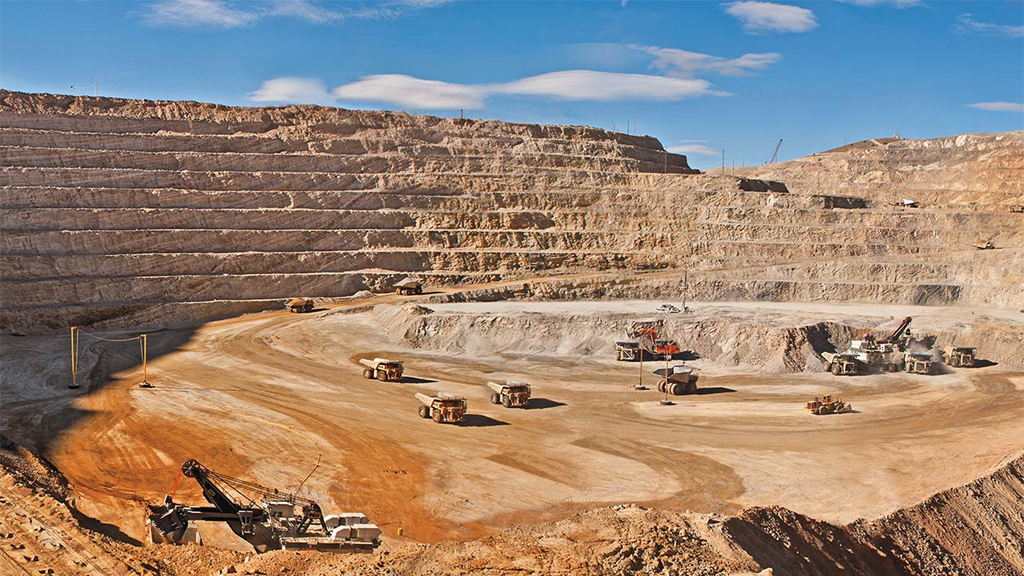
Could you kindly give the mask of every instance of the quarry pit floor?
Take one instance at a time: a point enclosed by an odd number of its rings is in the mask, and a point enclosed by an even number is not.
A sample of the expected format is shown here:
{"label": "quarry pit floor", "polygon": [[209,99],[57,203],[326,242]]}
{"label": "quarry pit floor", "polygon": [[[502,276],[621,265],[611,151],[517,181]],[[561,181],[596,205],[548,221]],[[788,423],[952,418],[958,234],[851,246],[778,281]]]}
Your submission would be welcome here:
{"label": "quarry pit floor", "polygon": [[[3,384],[5,429],[49,460],[73,483],[78,507],[108,533],[145,542],[145,503],[157,503],[171,490],[178,501],[200,505],[202,497],[188,478],[176,479],[179,465],[192,457],[217,471],[292,490],[312,471],[301,491],[318,500],[326,511],[362,511],[383,528],[386,535],[425,542],[475,538],[511,525],[565,517],[583,509],[628,502],[703,513],[732,513],[750,505],[780,505],[822,520],[841,522],[876,517],[982,475],[1020,448],[1024,432],[1024,374],[995,365],[934,376],[886,374],[839,378],[826,373],[763,374],[702,362],[698,394],[673,398],[675,405],[662,406],[657,390],[634,390],[640,366],[603,357],[561,354],[521,356],[449,354],[407,346],[383,332],[369,304],[417,301],[386,296],[308,314],[261,313],[184,329],[150,332],[149,390],[137,386],[142,377],[137,345],[82,340],[86,386],[68,390],[67,337],[5,338]],[[695,313],[723,310],[757,319],[799,310],[843,316],[913,316],[936,325],[955,323],[971,312],[953,308],[835,304],[716,303],[690,303]],[[659,302],[628,302],[428,304],[440,312],[504,314],[517,312],[651,315]],[[418,417],[415,392],[453,392],[467,397],[470,415],[463,425],[441,425]],[[510,378],[533,383],[534,403],[530,409],[507,409],[489,403],[486,381]],[[358,358],[397,357],[405,362],[407,381],[398,384],[362,379]],[[854,405],[852,414],[812,417],[802,406],[814,395],[836,393]],[[208,543],[245,550],[249,547],[225,531],[202,526]],[[657,363],[645,363],[645,379],[653,389]]]}

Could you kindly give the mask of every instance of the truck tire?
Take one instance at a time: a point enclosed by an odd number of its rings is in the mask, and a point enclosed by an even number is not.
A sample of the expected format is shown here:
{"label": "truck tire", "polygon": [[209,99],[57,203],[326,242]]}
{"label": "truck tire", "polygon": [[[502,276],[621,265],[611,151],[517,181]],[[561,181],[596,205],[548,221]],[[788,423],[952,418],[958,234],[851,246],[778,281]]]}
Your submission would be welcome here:
{"label": "truck tire", "polygon": [[831,364],[830,370],[833,375],[839,375],[841,369],[839,365],[835,363]]}
{"label": "truck tire", "polygon": [[500,403],[501,401],[500,394],[496,393],[492,393],[490,399],[492,403],[496,405]]}
{"label": "truck tire", "polygon": [[388,373],[382,370],[378,371],[376,376],[379,381],[384,382],[388,381]]}
{"label": "truck tire", "polygon": [[696,392],[697,388],[696,382],[691,381],[687,383],[686,388],[686,392],[690,394],[692,394]]}
{"label": "truck tire", "polygon": [[437,423],[442,423],[443,419],[443,415],[440,410],[434,410],[432,414],[432,416],[433,420]]}
{"label": "truck tire", "polygon": [[396,295],[403,295],[403,289],[401,288],[396,288]]}
{"label": "truck tire", "polygon": [[658,385],[658,391],[664,393],[666,390],[666,383],[665,381],[661,381]]}
{"label": "truck tire", "polygon": [[418,295],[423,293],[423,289],[422,286],[417,286],[415,290],[415,293]]}
{"label": "truck tire", "polygon": [[369,368],[364,368],[362,373],[364,378],[368,379],[372,379],[373,377],[373,370]]}
{"label": "truck tire", "polygon": [[418,413],[421,418],[429,418],[430,416],[430,412],[429,408],[425,405],[421,405],[418,409]]}
{"label": "truck tire", "polygon": [[503,406],[507,408],[511,406],[511,399],[507,396],[502,396],[500,401]]}

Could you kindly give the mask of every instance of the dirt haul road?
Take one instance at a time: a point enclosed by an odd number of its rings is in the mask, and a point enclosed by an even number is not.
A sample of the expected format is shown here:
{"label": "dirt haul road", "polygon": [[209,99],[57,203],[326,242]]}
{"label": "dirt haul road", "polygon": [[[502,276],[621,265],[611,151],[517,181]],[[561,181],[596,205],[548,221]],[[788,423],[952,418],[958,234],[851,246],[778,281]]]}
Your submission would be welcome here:
{"label": "dirt haul road", "polygon": [[[582,509],[623,502],[637,502],[672,510],[731,513],[745,506],[779,504],[820,519],[842,522],[879,515],[977,477],[1019,447],[1024,433],[1024,376],[995,366],[932,377],[892,374],[842,379],[827,374],[753,375],[705,366],[698,395],[677,398],[676,406],[659,406],[659,392],[632,390],[638,365],[564,355],[520,357],[453,357],[405,348],[385,336],[372,312],[349,313],[345,306],[308,315],[268,313],[151,334],[150,390],[135,386],[142,376],[131,345],[94,342],[83,352],[93,383],[110,373],[109,384],[76,392],[66,390],[65,338],[9,338],[4,373],[5,419],[22,444],[42,450],[79,492],[78,508],[135,539],[145,540],[144,507],[174,488],[177,467],[191,456],[219,471],[277,487],[295,487],[322,457],[321,465],[302,488],[328,511],[363,511],[393,536],[423,541],[473,538],[507,525],[563,517]],[[447,391],[467,396],[471,415],[463,426],[441,425],[417,417],[414,392]],[[521,379],[534,383],[535,408],[509,410],[488,403],[487,380]],[[359,357],[398,357],[406,362],[407,383],[385,383],[361,378]],[[856,413],[816,418],[803,411],[803,402],[820,393],[838,393],[854,403]],[[244,542],[204,526],[208,542],[245,549]],[[199,504],[202,496],[185,478],[176,487],[176,499]],[[416,301],[388,296],[352,305]]]}

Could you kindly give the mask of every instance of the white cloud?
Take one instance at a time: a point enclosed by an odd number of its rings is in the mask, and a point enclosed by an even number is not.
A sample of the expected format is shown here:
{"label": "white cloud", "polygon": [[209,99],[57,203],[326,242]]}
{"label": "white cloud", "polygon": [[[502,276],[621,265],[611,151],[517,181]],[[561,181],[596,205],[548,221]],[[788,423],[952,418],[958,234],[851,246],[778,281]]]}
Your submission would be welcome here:
{"label": "white cloud", "polygon": [[322,82],[315,79],[309,79],[286,77],[282,77],[264,81],[260,88],[248,95],[249,100],[260,102],[280,102],[301,104],[320,103],[329,103],[331,99]]}
{"label": "white cloud", "polygon": [[896,8],[907,8],[924,5],[923,4],[922,0],[837,0],[840,2],[858,5],[868,7],[873,7],[883,5],[891,5]]}
{"label": "white cloud", "polygon": [[727,59],[722,57],[676,49],[651,46],[632,46],[633,48],[653,55],[655,59],[652,66],[672,76],[690,76],[700,71],[708,71],[727,76],[749,76],[783,59],[780,53],[749,53],[733,59]]}
{"label": "white cloud", "polygon": [[967,106],[979,109],[989,111],[1011,112],[1024,113],[1024,103],[1004,102],[983,102],[979,103],[970,104]]}
{"label": "white cloud", "polygon": [[586,70],[569,70],[548,73],[498,84],[459,84],[395,74],[365,76],[354,82],[336,87],[328,93],[319,80],[285,77],[267,80],[255,91],[249,94],[249,100],[261,102],[335,102],[341,100],[380,102],[414,109],[474,109],[483,107],[487,98],[496,95],[523,95],[582,101],[656,100],[671,101],[704,96],[728,96],[728,93],[714,90],[709,82],[700,79],[667,77],[654,75],[617,73]]}
{"label": "white cloud", "polygon": [[706,95],[726,95],[711,89],[711,84],[705,80],[672,78],[661,76],[580,70],[571,70],[549,73],[522,79],[505,84],[491,85],[490,92],[497,93],[547,96],[570,100],[598,100],[603,101],[626,100],[675,100]]}
{"label": "white cloud", "polygon": [[686,145],[679,145],[666,148],[669,153],[686,154],[711,155],[717,156],[721,154],[721,151],[712,148],[708,146],[697,144],[690,144]]}
{"label": "white cloud", "polygon": [[154,26],[225,28],[235,28],[253,25],[265,18],[292,18],[315,24],[328,24],[347,19],[369,19],[396,18],[407,12],[439,6],[454,0],[387,0],[366,4],[353,2],[336,4],[331,8],[319,0],[266,0],[262,2],[250,2],[222,0],[157,0],[146,4],[143,14],[143,21]]}
{"label": "white cloud", "polygon": [[744,30],[749,33],[780,32],[806,32],[817,27],[818,23],[812,11],[807,9],[795,6],[758,1],[748,0],[728,4],[725,11],[742,22]]}
{"label": "white cloud", "polygon": [[220,0],[161,0],[149,4],[144,19],[148,24],[160,26],[178,26],[201,27],[233,28],[254,25],[258,20],[258,16],[254,13],[233,8]]}
{"label": "white cloud", "polygon": [[956,16],[956,23],[953,28],[955,32],[963,34],[972,34],[999,35],[1011,37],[1024,37],[1024,26],[1014,25],[1004,25],[974,21],[971,13],[967,13]]}
{"label": "white cloud", "polygon": [[355,82],[334,88],[332,92],[334,96],[345,99],[379,101],[406,107],[431,109],[482,108],[487,89],[480,85],[466,85],[421,79],[406,75],[391,74],[366,76]]}
{"label": "white cloud", "polygon": [[421,79],[404,75],[373,75],[333,89],[332,94],[340,99],[384,102],[406,107],[432,109],[481,108],[489,96],[500,94],[537,96],[580,101],[657,100],[676,100],[707,95],[728,95],[711,89],[711,84],[705,80],[673,78],[661,76],[604,72],[585,70],[568,70],[548,73],[499,84],[459,84]]}

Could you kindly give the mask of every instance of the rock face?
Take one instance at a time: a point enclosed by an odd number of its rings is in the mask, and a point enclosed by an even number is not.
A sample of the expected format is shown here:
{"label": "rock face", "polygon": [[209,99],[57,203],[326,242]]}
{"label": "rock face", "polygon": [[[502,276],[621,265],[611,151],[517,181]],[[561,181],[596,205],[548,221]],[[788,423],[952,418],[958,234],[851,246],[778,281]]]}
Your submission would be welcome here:
{"label": "rock face", "polygon": [[[1019,250],[973,251],[970,247],[984,232],[1001,247],[1019,246],[1024,238],[1024,216],[1006,211],[1004,204],[1021,200],[1022,176],[1009,169],[925,210],[896,212],[869,200],[818,195],[812,189],[789,195],[782,184],[694,173],[683,156],[667,153],[655,139],[580,127],[528,125],[316,107],[238,108],[191,102],[160,102],[0,92],[3,293],[0,332],[41,332],[78,324],[154,326],[216,318],[278,306],[290,296],[339,297],[367,289],[386,289],[408,274],[417,274],[435,286],[597,271],[637,272],[687,268],[697,297],[935,302],[1021,307],[1024,261]],[[1020,134],[961,153],[996,155],[1011,169],[1024,155]],[[598,284],[586,296],[616,295]],[[928,176],[942,182],[941,162]],[[677,287],[675,278],[649,288]]]}

